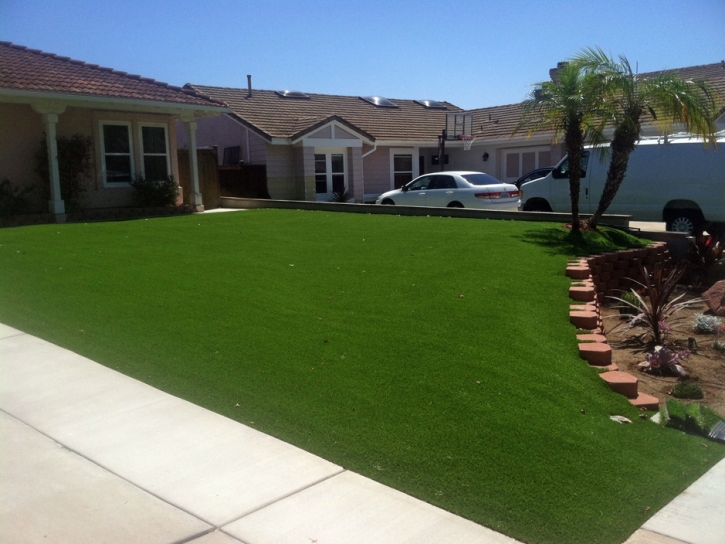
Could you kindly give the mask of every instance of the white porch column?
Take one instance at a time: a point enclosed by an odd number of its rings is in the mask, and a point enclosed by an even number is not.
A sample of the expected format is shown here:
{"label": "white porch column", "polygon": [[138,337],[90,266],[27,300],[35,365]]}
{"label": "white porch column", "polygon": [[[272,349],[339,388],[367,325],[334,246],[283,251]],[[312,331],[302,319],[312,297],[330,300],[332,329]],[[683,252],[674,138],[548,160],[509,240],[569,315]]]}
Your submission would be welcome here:
{"label": "white porch column", "polygon": [[44,113],[42,116],[45,127],[50,179],[50,190],[49,211],[53,214],[65,214],[65,209],[64,202],[62,198],[60,186],[56,132],[56,127],[58,120],[58,113]]}
{"label": "white porch column", "polygon": [[202,196],[200,192],[196,139],[196,133],[197,123],[193,120],[185,121],[188,137],[189,168],[191,185],[190,204],[198,211],[203,211],[204,209]]}

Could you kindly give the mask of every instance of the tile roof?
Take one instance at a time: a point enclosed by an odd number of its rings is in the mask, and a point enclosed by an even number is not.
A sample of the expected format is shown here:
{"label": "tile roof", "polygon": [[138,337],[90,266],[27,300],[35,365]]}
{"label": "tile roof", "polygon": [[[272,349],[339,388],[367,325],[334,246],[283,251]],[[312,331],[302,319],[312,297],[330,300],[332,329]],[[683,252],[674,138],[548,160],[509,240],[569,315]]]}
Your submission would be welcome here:
{"label": "tile roof", "polygon": [[186,88],[194,89],[201,94],[223,102],[231,108],[238,117],[267,137],[296,138],[308,128],[332,116],[339,118],[376,140],[397,141],[435,141],[445,126],[446,114],[463,111],[456,106],[444,101],[447,110],[428,109],[412,100],[390,99],[398,108],[377,107],[359,97],[308,93],[309,98],[284,98],[275,91],[253,89],[251,99],[246,89],[215,87],[192,84],[186,84]]}
{"label": "tile roof", "polygon": [[199,96],[191,90],[173,86],[147,78],[118,71],[13,44],[9,42],[0,41],[0,89],[14,91],[36,91],[40,92],[161,102],[206,107],[219,107],[221,104]]}
{"label": "tile roof", "polygon": [[[201,94],[220,101],[232,108],[237,117],[268,137],[294,138],[327,121],[334,115],[379,140],[408,141],[435,141],[445,125],[445,113],[465,111],[445,101],[448,110],[426,109],[413,100],[390,99],[400,108],[386,108],[376,107],[358,97],[306,93],[310,99],[292,98],[283,98],[275,91],[253,89],[251,99],[246,89],[215,87],[192,84],[187,84],[184,88],[193,89]],[[477,139],[495,139],[510,138],[521,118],[522,104],[514,104],[473,109],[465,112],[473,114],[473,133]],[[675,69],[681,78],[706,79],[719,95],[721,100],[725,99],[725,62]],[[641,77],[651,77],[662,72],[641,73]]]}
{"label": "tile roof", "polygon": [[[473,125],[473,133],[477,139],[494,139],[510,137],[520,120],[523,110],[521,103],[509,105],[497,106],[470,110],[466,112],[474,114]],[[725,106],[725,60],[719,63],[682,68],[678,69],[644,73],[639,76],[643,78],[648,78],[668,72],[675,72],[681,79],[701,79],[706,80],[719,96],[718,97],[722,113]],[[648,115],[644,123],[653,121]],[[521,135],[526,135],[525,131],[521,131]]]}

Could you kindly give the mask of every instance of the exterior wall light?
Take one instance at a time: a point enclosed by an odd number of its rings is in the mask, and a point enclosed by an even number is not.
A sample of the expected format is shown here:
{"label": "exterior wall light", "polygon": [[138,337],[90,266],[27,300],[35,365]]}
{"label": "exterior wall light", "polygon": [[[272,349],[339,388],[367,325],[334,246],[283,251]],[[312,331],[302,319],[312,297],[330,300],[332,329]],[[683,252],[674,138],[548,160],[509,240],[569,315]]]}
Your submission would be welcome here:
{"label": "exterior wall light", "polygon": [[484,152],[482,156],[482,160],[485,162],[487,162],[489,158],[489,154],[486,152]]}

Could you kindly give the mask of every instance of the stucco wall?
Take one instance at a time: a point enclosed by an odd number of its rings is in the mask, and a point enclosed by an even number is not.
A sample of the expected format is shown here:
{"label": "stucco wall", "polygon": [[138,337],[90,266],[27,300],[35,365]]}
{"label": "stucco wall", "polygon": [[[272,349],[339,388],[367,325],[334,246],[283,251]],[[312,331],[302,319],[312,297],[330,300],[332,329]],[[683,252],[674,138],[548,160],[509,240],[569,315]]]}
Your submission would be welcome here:
{"label": "stucco wall", "polygon": [[[58,137],[70,137],[77,134],[92,137],[94,172],[92,178],[87,181],[84,206],[90,208],[124,206],[131,203],[132,189],[127,185],[108,187],[104,186],[102,174],[102,162],[100,140],[101,136],[100,121],[122,121],[131,123],[131,138],[135,172],[140,173],[143,169],[143,159],[139,133],[140,123],[158,123],[166,125],[167,129],[171,173],[178,179],[178,164],[174,142],[176,137],[173,117],[166,115],[127,113],[108,111],[99,111],[68,107],[64,113],[59,114],[56,132]],[[47,211],[47,188],[42,187],[43,182],[34,171],[34,156],[45,137],[45,128],[41,114],[36,113],[29,105],[17,104],[0,104],[0,179],[7,178],[15,185],[36,187],[31,196],[40,211]]]}
{"label": "stucco wall", "polygon": [[[372,153],[362,159],[363,163],[364,189],[365,194],[379,194],[391,190],[390,167],[390,147],[380,147]],[[362,151],[362,156],[371,150],[373,146],[363,146]]]}

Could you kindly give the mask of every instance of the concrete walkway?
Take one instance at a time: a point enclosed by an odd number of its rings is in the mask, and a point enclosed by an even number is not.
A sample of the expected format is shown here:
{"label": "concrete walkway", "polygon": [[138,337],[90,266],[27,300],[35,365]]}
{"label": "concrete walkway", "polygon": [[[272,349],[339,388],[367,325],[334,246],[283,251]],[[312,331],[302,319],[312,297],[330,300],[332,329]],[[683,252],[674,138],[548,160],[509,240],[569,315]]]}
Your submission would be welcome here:
{"label": "concrete walkway", "polygon": [[0,542],[72,544],[122,543],[269,544],[441,543],[516,544],[514,540],[380,484],[253,429],[151,387],[62,348],[0,324]]}
{"label": "concrete walkway", "polygon": [[[78,544],[115,543],[274,544],[439,543],[516,544],[512,539],[382,485],[255,430],[153,388],[48,342],[0,324],[0,543],[35,543]],[[725,543],[725,464],[724,460],[656,515],[626,542],[630,544]]]}

